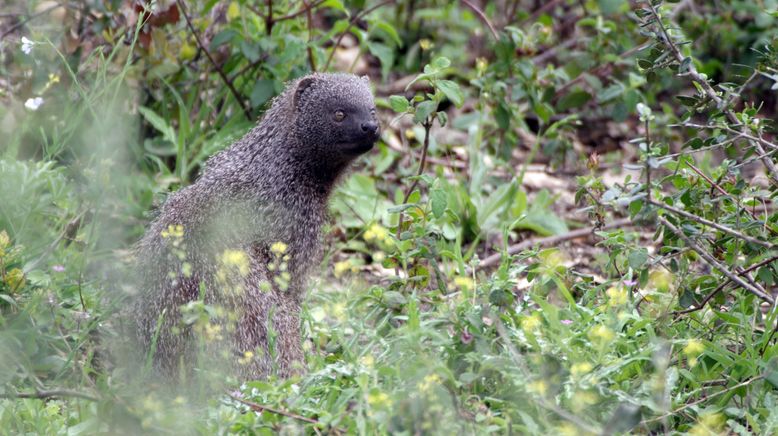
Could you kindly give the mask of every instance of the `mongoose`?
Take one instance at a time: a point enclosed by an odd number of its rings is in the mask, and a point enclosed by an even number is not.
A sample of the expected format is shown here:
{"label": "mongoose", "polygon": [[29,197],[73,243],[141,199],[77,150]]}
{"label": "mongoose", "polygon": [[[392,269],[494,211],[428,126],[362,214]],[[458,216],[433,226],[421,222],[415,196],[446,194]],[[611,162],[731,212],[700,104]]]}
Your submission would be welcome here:
{"label": "mongoose", "polygon": [[[275,98],[260,123],[234,144],[209,159],[197,182],[170,195],[136,249],[142,290],[132,309],[143,351],[153,353],[154,366],[164,374],[174,374],[193,365],[196,337],[216,346],[220,359],[229,358],[237,376],[243,379],[264,378],[273,373],[285,377],[302,371],[303,357],[299,321],[301,302],[310,270],[320,262],[321,248],[320,230],[326,218],[327,200],[337,181],[353,160],[371,149],[380,134],[368,78],[345,74],[311,74],[290,83],[282,94]],[[182,306],[198,301],[220,309],[214,317],[220,320],[198,326],[182,322]]]}

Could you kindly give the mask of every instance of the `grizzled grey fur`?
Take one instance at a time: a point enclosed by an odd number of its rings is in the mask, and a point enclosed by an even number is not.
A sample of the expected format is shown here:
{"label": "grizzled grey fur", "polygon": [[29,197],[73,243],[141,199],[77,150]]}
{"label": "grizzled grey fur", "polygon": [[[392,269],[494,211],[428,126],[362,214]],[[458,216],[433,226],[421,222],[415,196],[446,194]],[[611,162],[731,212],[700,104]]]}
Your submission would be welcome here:
{"label": "grizzled grey fur", "polygon": [[[145,352],[154,352],[154,366],[164,374],[175,374],[194,365],[194,338],[198,333],[217,350],[224,364],[243,379],[263,378],[272,373],[285,377],[303,370],[299,312],[308,276],[321,259],[321,228],[325,220],[328,198],[336,182],[355,158],[371,149],[380,134],[368,79],[346,74],[324,74],[316,73],[294,81],[276,98],[260,123],[232,146],[209,159],[202,174],[195,183],[171,195],[136,248],[142,292],[132,308],[140,342]],[[219,321],[206,332],[182,323],[180,307],[203,297],[204,303],[224,309]]]}

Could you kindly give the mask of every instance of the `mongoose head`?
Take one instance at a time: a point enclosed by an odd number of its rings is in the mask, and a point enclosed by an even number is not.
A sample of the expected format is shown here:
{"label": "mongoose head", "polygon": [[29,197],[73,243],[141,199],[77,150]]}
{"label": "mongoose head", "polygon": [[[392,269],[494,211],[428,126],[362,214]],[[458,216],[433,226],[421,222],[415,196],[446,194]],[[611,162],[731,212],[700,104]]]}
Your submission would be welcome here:
{"label": "mongoose head", "polygon": [[370,150],[379,137],[380,129],[376,115],[374,101],[367,77],[360,77],[350,74],[337,74],[316,73],[301,78],[295,83],[293,103],[296,115],[295,134],[302,145],[319,158],[345,163]]}

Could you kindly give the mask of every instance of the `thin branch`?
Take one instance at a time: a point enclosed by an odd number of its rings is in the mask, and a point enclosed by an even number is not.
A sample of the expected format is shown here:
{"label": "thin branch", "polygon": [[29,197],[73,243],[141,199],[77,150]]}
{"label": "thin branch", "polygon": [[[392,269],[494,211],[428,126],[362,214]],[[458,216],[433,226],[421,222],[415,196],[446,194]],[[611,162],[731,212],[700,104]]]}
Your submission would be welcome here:
{"label": "thin branch", "polygon": [[720,395],[736,390],[760,380],[763,379],[763,375],[758,375],[741,383],[703,397],[698,400],[694,401],[667,413],[657,417],[641,421],[640,424],[644,425],[655,422],[660,421],[677,414],[687,409],[695,406]]}
{"label": "thin branch", "polygon": [[[727,285],[731,283],[731,280],[727,280],[721,283],[718,287],[704,298],[697,306],[693,306],[687,309],[673,312],[674,316],[685,314],[701,310],[713,297],[724,289]],[[749,267],[737,274],[743,275],[748,273],[772,262],[778,260],[778,256],[773,256]]]}
{"label": "thin branch", "polygon": [[82,392],[64,389],[56,389],[54,390],[38,390],[34,392],[26,393],[21,392],[9,394],[0,394],[0,398],[12,399],[17,398],[47,399],[54,398],[64,398],[69,397],[86,399],[92,401],[99,401],[100,398],[91,394]]}
{"label": "thin branch", "polygon": [[0,35],[0,40],[4,39],[8,35],[12,33],[26,24],[32,20],[48,13],[60,7],[65,7],[62,2],[57,2],[57,3],[46,8],[38,12],[28,16],[24,19],[13,25]]}
{"label": "thin branch", "polygon": [[744,289],[763,300],[770,302],[771,304],[775,304],[775,300],[773,296],[758,289],[738,276],[734,274],[724,265],[719,262],[709,253],[693,241],[679,229],[662,216],[656,217],[660,223],[682,240],[704,260],[708,264],[712,267],[718,270],[729,279],[737,284]]}
{"label": "thin branch", "polygon": [[[508,247],[507,254],[512,255],[535,246],[542,246],[555,245],[570,240],[587,236],[598,230],[608,230],[630,225],[633,222],[628,218],[624,218],[612,222],[600,227],[592,226],[574,230],[564,234],[535,239],[529,239]],[[503,253],[497,253],[487,257],[479,263],[478,268],[485,268],[496,265],[501,259]]]}
{"label": "thin branch", "polygon": [[308,38],[307,51],[309,63],[310,67],[313,72],[317,71],[314,55],[312,47],[313,33],[313,23],[312,8],[308,6],[307,0],[303,0],[303,2],[306,6],[306,12],[308,31]]}
{"label": "thin branch", "polygon": [[[287,417],[297,420],[312,424],[323,425],[319,420],[307,417],[286,411],[255,403],[244,400],[231,393],[228,395],[234,400],[247,406],[256,412],[260,413],[264,411],[267,411],[271,413]],[[345,429],[343,429],[332,427],[332,429],[341,432],[345,432]]]}
{"label": "thin branch", "polygon": [[741,204],[740,200],[728,193],[718,184],[711,179],[699,169],[690,162],[686,162],[688,166],[701,177],[707,181],[713,188],[720,192],[724,196],[733,200],[738,207],[747,213],[755,220],[759,220],[755,213],[750,210]]}
{"label": "thin branch", "polygon": [[467,6],[486,24],[496,42],[500,39],[497,32],[492,24],[489,19],[482,10],[468,0],[461,0],[461,2]]}
{"label": "thin branch", "polygon": [[762,246],[771,249],[775,248],[775,245],[769,242],[757,239],[725,226],[709,220],[705,219],[693,214],[666,204],[649,199],[648,202],[653,205],[666,210],[675,214],[696,222],[700,224],[706,225],[746,241],[753,244]]}
{"label": "thin branch", "polygon": [[[428,120],[423,123],[425,134],[423,145],[421,158],[415,179],[411,185],[406,191],[402,204],[406,204],[413,191],[419,183],[419,177],[423,174],[426,164],[427,156],[429,145],[430,132],[432,124],[432,120]],[[397,238],[400,239],[404,217],[404,213],[400,211],[397,232]]]}
{"label": "thin branch", "polygon": [[395,3],[395,0],[387,0],[377,4],[354,15],[349,22],[345,30],[341,32],[333,47],[322,71],[326,71],[328,70],[336,50],[337,50],[346,34],[350,31],[351,27],[361,18],[377,9],[386,5]]}
{"label": "thin branch", "polygon": [[198,33],[195,29],[186,11],[185,1],[181,0],[176,0],[176,1],[189,29],[193,35],[198,46],[205,54],[208,59],[224,83],[228,88],[240,106],[247,120],[252,121],[251,113],[248,107],[247,108],[241,95],[234,86],[231,80],[226,75],[221,67],[216,62],[202,42]]}
{"label": "thin branch", "polygon": [[[709,98],[722,110],[730,121],[735,124],[740,123],[735,112],[724,104],[725,103],[708,81],[697,71],[693,62],[688,62],[688,74],[694,82],[698,84]],[[685,59],[686,59],[670,36],[665,26],[651,1],[645,2],[652,14],[659,31],[658,35],[664,44],[670,51],[675,59],[682,65]],[[765,157],[762,161],[768,170],[768,175],[774,184],[778,184],[778,168],[770,157]],[[765,155],[766,153],[760,141],[750,140],[760,154]],[[748,127],[742,124],[741,133],[746,134]]]}

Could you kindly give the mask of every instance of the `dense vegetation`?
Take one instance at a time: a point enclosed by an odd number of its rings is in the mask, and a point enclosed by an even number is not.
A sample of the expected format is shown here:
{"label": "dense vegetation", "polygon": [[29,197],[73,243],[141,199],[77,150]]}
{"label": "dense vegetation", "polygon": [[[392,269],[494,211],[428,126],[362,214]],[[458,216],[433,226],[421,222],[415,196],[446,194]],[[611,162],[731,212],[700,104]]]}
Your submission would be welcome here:
{"label": "dense vegetation", "polygon": [[[36,0],[5,3],[0,13],[0,427],[8,433],[384,433],[619,434],[623,433],[778,434],[778,141],[775,134],[778,97],[778,1],[470,0],[458,1],[224,0]],[[193,181],[205,160],[247,131],[287,81],[311,71],[351,71],[372,77],[383,125],[382,139],[340,186],[332,202],[326,258],[306,300],[303,327],[308,370],[305,376],[239,383],[207,368],[181,392],[134,379],[137,369],[124,367],[121,308],[136,291],[127,275],[133,247],[166,194]],[[187,319],[204,341],[220,339],[210,319],[218,309],[196,301],[186,306]]]}

